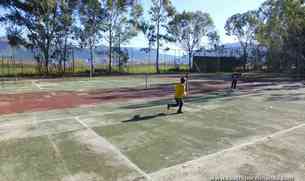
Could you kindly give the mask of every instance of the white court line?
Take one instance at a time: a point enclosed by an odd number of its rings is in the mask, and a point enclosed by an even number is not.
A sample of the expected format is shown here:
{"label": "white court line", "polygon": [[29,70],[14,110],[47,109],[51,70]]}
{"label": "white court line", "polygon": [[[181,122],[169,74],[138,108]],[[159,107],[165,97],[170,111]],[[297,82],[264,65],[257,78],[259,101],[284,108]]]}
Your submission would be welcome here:
{"label": "white court line", "polygon": [[41,90],[43,89],[41,86],[34,81],[32,81],[32,85],[33,84]]}
{"label": "white court line", "polygon": [[[40,118],[39,123],[51,122],[55,121],[59,121],[69,119],[75,119],[75,117],[78,117],[80,119],[84,119],[92,117],[101,116],[105,116],[113,114],[118,114],[131,113],[135,111],[150,109],[151,108],[139,108],[131,110],[132,109],[130,109],[118,111],[110,111],[99,113],[97,112],[99,111],[92,111],[97,113],[81,116],[73,116],[73,115],[65,117],[60,118],[46,119],[41,119]],[[28,122],[27,122],[19,124],[4,124],[12,121],[8,120],[2,120],[4,121],[0,121],[0,128],[12,128],[20,126],[32,125],[34,123]],[[18,116],[18,113],[14,114],[8,115],[4,115],[0,116],[0,117],[4,118],[9,119],[12,117]],[[122,123],[120,122],[116,122],[113,124],[108,124],[110,125],[114,125]],[[36,116],[37,112],[34,112],[29,114]],[[31,119],[30,117],[29,119]],[[17,119],[16,121],[18,121]],[[2,125],[3,124],[5,125]]]}
{"label": "white court line", "polygon": [[179,164],[166,168],[160,170],[152,173],[149,175],[158,175],[158,173],[165,172],[168,170],[169,170],[184,166],[185,165],[189,165],[198,161],[200,161],[207,160],[207,159],[219,156],[231,151],[235,151],[245,147],[253,145],[257,143],[262,142],[269,140],[278,136],[280,136],[295,130],[302,127],[305,127],[305,123],[301,124],[290,128],[288,129],[282,130],[269,135],[261,138],[255,139],[247,143],[246,143],[231,147],[232,148],[225,149],[218,152],[207,155],[194,160],[189,161]]}
{"label": "white court line", "polygon": [[[71,181],[75,181],[75,180],[72,176],[72,174],[70,170],[69,170],[65,161],[63,158],[63,157],[59,149],[56,144],[52,139],[50,134],[48,134],[47,137],[49,141],[50,142],[52,147],[60,160],[62,162],[64,169],[67,174],[69,174],[69,180]],[[38,126],[37,121],[37,117],[35,113],[34,115],[34,121],[33,121],[36,128],[38,129],[37,124]]]}
{"label": "white court line", "polygon": [[152,181],[152,178],[146,173],[142,170],[136,165],[128,159],[125,155],[121,153],[121,151],[117,149],[114,145],[109,142],[103,137],[98,134],[91,128],[78,117],[75,117],[76,120],[87,129],[91,131],[95,136],[99,138],[104,142],[108,144],[109,148],[110,148],[118,155],[124,160],[133,168],[141,174],[148,180]]}
{"label": "white court line", "polygon": [[69,180],[71,181],[75,181],[75,180],[72,175],[72,174],[68,168],[66,163],[65,160],[64,160],[62,155],[59,149],[54,141],[52,140],[51,135],[49,135],[47,136],[50,142],[58,157],[61,161],[65,170],[69,175]]}

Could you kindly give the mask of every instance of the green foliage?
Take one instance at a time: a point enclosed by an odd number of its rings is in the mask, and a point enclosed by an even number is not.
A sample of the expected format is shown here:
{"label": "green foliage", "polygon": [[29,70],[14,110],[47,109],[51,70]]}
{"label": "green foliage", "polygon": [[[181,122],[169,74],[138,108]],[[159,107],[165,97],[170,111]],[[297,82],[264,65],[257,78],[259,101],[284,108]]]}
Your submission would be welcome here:
{"label": "green foliage", "polygon": [[[66,65],[72,58],[73,50],[77,47],[89,49],[91,63],[90,72],[94,73],[94,51],[97,47],[107,43],[109,51],[109,72],[111,72],[112,62],[112,56],[119,56],[119,65],[124,65],[128,60],[128,55],[122,51],[121,46],[127,44],[141,30],[145,35],[149,42],[149,48],[153,47],[157,48],[156,64],[157,72],[160,72],[159,65],[159,50],[163,42],[170,42],[179,41],[178,36],[180,29],[176,27],[170,37],[167,30],[175,26],[170,27],[170,22],[176,21],[178,26],[179,17],[175,16],[176,12],[171,0],[151,0],[148,19],[144,21],[143,14],[143,8],[137,0],[16,0],[12,1],[8,0],[1,0],[0,7],[5,9],[4,13],[0,18],[0,22],[7,27],[7,37],[11,46],[16,47],[21,46],[30,49],[33,53],[37,63],[39,72],[48,74],[50,69],[54,67],[58,68],[58,72],[65,72]],[[191,51],[199,47],[202,37],[206,36],[212,26],[212,21],[209,15],[198,11],[193,13],[184,14],[191,17],[180,17],[189,23],[188,26],[182,28],[183,31],[181,36],[184,41],[181,43],[186,50]]]}
{"label": "green foliage", "polygon": [[225,29],[228,36],[236,36],[240,44],[243,49],[244,59],[244,70],[248,59],[248,49],[252,46],[254,45],[254,41],[256,40],[256,33],[258,29],[258,24],[259,24],[257,12],[255,11],[249,11],[247,12],[242,14],[238,13],[230,17],[227,21],[225,25]]}
{"label": "green foliage", "polygon": [[168,32],[172,38],[174,40],[180,44],[184,50],[188,51],[189,53],[189,67],[191,70],[191,60],[192,54],[194,50],[200,47],[203,37],[209,35],[207,34],[213,31],[214,31],[214,25],[212,19],[208,13],[204,13],[200,11],[192,12],[185,12],[185,11],[180,14],[176,14],[172,21],[168,23]]}
{"label": "green foliage", "polygon": [[254,40],[255,38],[255,33],[257,29],[258,20],[257,17],[256,11],[248,11],[248,12],[241,14],[239,14],[239,13],[232,16],[227,20],[225,27],[225,29],[227,33],[227,35],[232,36],[236,36],[242,44],[244,44]]}
{"label": "green foliage", "polygon": [[208,36],[209,43],[212,48],[212,49],[217,50],[219,48],[220,44],[220,36],[217,31],[213,31],[209,33],[208,33],[207,37]]}
{"label": "green foliage", "polygon": [[168,33],[172,36],[174,40],[179,42],[185,50],[189,51],[193,51],[195,48],[199,48],[199,46],[203,37],[213,30],[214,30],[214,27],[212,19],[208,13],[204,13],[200,11],[195,11],[197,12],[184,12],[180,14],[177,14],[174,19],[170,22],[169,23],[168,29]]}
{"label": "green foliage", "polygon": [[160,73],[159,64],[159,50],[161,45],[162,47],[161,41],[163,40],[168,41],[172,40],[167,36],[166,35],[166,31],[168,24],[168,23],[174,16],[176,12],[176,11],[170,0],[151,0],[151,7],[149,11],[149,19],[147,20],[142,20],[140,26],[140,28],[149,42],[149,49],[154,46],[156,46],[157,51],[156,58],[156,70],[159,74]]}
{"label": "green foliage", "polygon": [[15,0],[17,1],[1,2],[0,6],[4,7],[7,13],[3,16],[0,20],[7,25],[7,36],[12,46],[17,46],[21,45],[28,48],[32,50],[35,55],[38,64],[44,64],[45,71],[48,73],[50,59],[56,52],[55,42],[58,37],[60,33],[65,34],[67,33],[63,33],[71,24],[72,9],[73,5],[75,5],[74,1],[54,0],[29,0],[25,1],[19,0]]}
{"label": "green foliage", "polygon": [[82,48],[89,48],[90,50],[90,77],[92,77],[94,70],[93,64],[94,60],[93,52],[94,50],[101,41],[100,40],[102,36],[102,31],[104,30],[104,26],[105,12],[102,6],[102,3],[98,0],[81,0],[80,3],[79,14],[79,18],[81,25],[76,28],[76,36],[79,40],[79,42]]}
{"label": "green foliage", "polygon": [[121,45],[129,42],[129,40],[136,36],[138,31],[139,24],[138,20],[143,14],[143,9],[141,5],[137,3],[137,0],[107,0],[105,8],[106,17],[105,26],[105,31],[108,32],[104,35],[104,39],[108,42],[109,54],[109,66],[108,71],[111,72],[112,66],[112,59],[113,47],[119,47],[120,50]]}
{"label": "green foliage", "polygon": [[104,13],[102,8],[102,4],[97,0],[82,0],[79,12],[79,18],[81,25],[77,27],[77,38],[79,38],[81,47],[89,47],[95,48],[96,46],[100,41],[99,39],[102,37],[102,30],[104,30]]}
{"label": "green foliage", "polygon": [[299,0],[268,0],[262,4],[258,11],[260,19],[260,25],[258,31],[256,35],[259,42],[266,46],[269,50],[268,55],[268,64],[271,69],[275,71],[290,71],[294,67],[295,67],[294,71],[300,72],[304,72],[304,66],[305,56],[304,52],[305,46],[304,42],[305,38],[305,11],[304,2]]}

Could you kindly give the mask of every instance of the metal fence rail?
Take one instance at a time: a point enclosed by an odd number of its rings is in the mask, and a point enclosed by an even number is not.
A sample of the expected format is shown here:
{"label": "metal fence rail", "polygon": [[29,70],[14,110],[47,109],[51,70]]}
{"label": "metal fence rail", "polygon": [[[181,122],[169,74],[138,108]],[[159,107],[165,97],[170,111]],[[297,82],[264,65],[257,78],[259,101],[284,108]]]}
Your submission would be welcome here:
{"label": "metal fence rail", "polygon": [[[0,77],[11,77],[34,76],[41,76],[48,72],[49,75],[58,75],[81,74],[89,74],[90,70],[90,60],[87,58],[74,58],[74,56],[69,57],[68,61],[62,62],[57,61],[59,60],[50,60],[47,71],[44,66],[44,62],[37,62],[34,58],[29,60],[29,59],[16,58],[12,56],[0,56]],[[156,73],[155,58],[155,52],[147,52],[140,50],[128,49],[128,57],[124,60],[121,56],[114,53],[112,57],[112,72],[121,73]],[[159,65],[160,72],[173,72],[184,71],[188,70],[188,58],[187,54],[183,51],[179,50],[160,50]],[[107,73],[109,65],[108,52],[100,52],[94,54],[94,74],[100,74]]]}
{"label": "metal fence rail", "polygon": [[[12,56],[0,56],[0,77],[11,77],[34,76],[42,76],[46,74],[46,72],[50,75],[62,76],[72,74],[82,74],[87,75],[90,71],[90,65],[91,63],[89,53],[87,50],[78,49],[74,48],[68,56],[66,61],[61,61],[54,59],[50,59],[47,70],[46,69],[43,62],[37,62],[34,58],[30,59],[24,59],[20,56],[16,58]],[[156,73],[156,50],[152,49],[138,48],[120,48],[118,52],[116,48],[114,48],[111,64],[113,73],[130,73],[134,74],[139,73]],[[171,49],[161,49],[159,57],[159,69],[161,73],[188,71],[189,69],[189,57],[188,53],[180,49]],[[108,50],[104,48],[104,49],[94,51],[94,75],[108,73],[109,61]],[[228,48],[221,51],[204,50],[199,50],[194,52],[193,56],[201,55],[212,57],[224,57],[222,56],[241,57],[242,53],[240,49]],[[191,56],[191,65],[193,60]]]}

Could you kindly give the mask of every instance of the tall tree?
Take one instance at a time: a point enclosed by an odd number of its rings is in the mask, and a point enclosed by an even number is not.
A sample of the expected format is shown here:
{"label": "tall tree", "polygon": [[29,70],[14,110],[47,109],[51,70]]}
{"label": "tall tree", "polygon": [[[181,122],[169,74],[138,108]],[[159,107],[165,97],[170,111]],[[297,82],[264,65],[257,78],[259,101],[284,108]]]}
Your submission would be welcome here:
{"label": "tall tree", "polygon": [[225,28],[227,35],[237,37],[238,40],[241,46],[243,51],[244,63],[244,71],[246,68],[246,66],[248,58],[248,48],[252,45],[253,45],[254,41],[256,38],[256,34],[258,26],[257,12],[255,11],[248,11],[248,12],[241,14],[239,13],[232,16],[228,19],[226,23]]}
{"label": "tall tree", "polygon": [[166,32],[166,28],[168,24],[168,23],[174,16],[176,12],[176,11],[170,0],[151,0],[152,5],[149,12],[150,18],[146,26],[146,35],[149,35],[149,43],[151,44],[155,44],[156,42],[156,51],[157,49],[156,58],[156,69],[157,73],[160,73],[159,64],[159,58],[160,50],[161,40],[167,40]]}
{"label": "tall tree", "polygon": [[[213,31],[207,34],[208,38],[208,39],[211,49],[217,54],[217,58],[218,57],[224,56],[222,55],[223,51],[223,47],[221,46],[220,45],[221,41],[220,43],[220,37],[217,31]],[[218,58],[217,63],[218,68],[217,68],[220,73],[221,70],[221,63],[219,58]]]}
{"label": "tall tree", "polygon": [[1,6],[7,10],[3,17],[1,17],[0,21],[5,23],[8,25],[7,32],[8,39],[11,41],[15,41],[16,44],[22,45],[32,50],[39,65],[44,64],[44,69],[46,74],[48,73],[50,60],[56,49],[55,46],[56,36],[59,32],[63,31],[61,21],[58,19],[62,18],[63,12],[62,6],[66,3],[70,5],[75,4],[76,0],[65,1],[59,0],[29,0],[25,1],[21,0],[17,0],[13,1],[1,1],[0,7]]}
{"label": "tall tree", "polygon": [[77,1],[69,0],[58,0],[59,6],[59,15],[57,19],[58,28],[55,34],[55,51],[53,57],[55,57],[59,62],[59,71],[65,73],[66,69],[66,63],[68,60],[69,54],[71,50],[71,41],[74,37],[75,34],[73,26],[74,21],[73,14],[75,10],[77,5]]}
{"label": "tall tree", "polygon": [[259,30],[257,36],[258,41],[268,48],[268,62],[271,68],[276,71],[280,70],[281,71],[295,66],[297,71],[305,71],[300,67],[304,66],[304,53],[302,53],[305,47],[304,43],[305,21],[305,12],[304,1],[296,0],[266,0],[261,6],[258,11],[259,13],[260,23]]}
{"label": "tall tree", "polygon": [[122,51],[121,46],[128,43],[133,37],[137,36],[139,29],[140,24],[139,19],[143,14],[143,7],[139,4],[134,4],[130,9],[130,11],[127,16],[122,16],[118,17],[118,21],[113,27],[113,38],[114,52],[118,55],[119,71],[122,72],[122,67],[124,63],[127,63],[128,57],[128,51]]}
{"label": "tall tree", "polygon": [[90,52],[90,77],[94,76],[93,75],[94,69],[94,51],[95,49],[101,41],[100,40],[102,36],[102,32],[104,29],[105,11],[102,4],[99,0],[81,0],[79,15],[79,17],[81,24],[77,29],[77,33],[81,47],[84,48],[89,48]]}
{"label": "tall tree", "polygon": [[154,26],[150,24],[149,23],[149,22],[143,19],[140,22],[139,27],[141,31],[144,35],[144,36],[146,39],[148,43],[148,47],[144,48],[145,51],[151,51],[152,48],[154,44],[155,40],[154,31],[153,33],[154,29]]}
{"label": "tall tree", "polygon": [[261,6],[258,10],[259,18],[259,24],[258,31],[256,35],[257,40],[262,44],[268,47],[268,59],[269,69],[270,67],[274,70],[282,71],[284,64],[282,57],[283,56],[283,51],[284,37],[287,31],[285,26],[283,26],[282,21],[284,13],[282,12],[283,8],[281,8],[283,1],[271,0],[266,0]]}
{"label": "tall tree", "polygon": [[139,5],[137,0],[107,0],[103,3],[106,11],[106,15],[105,28],[106,33],[104,37],[108,43],[109,53],[108,52],[109,60],[108,70],[110,74],[112,71],[112,60],[113,48],[115,44],[119,45],[123,42],[125,42],[129,40],[137,34],[133,26],[137,18],[142,15],[142,10],[140,5]]}
{"label": "tall tree", "polygon": [[208,36],[209,43],[212,49],[215,49],[213,50],[217,51],[219,46],[220,46],[220,36],[217,31],[213,31],[209,33],[208,33],[207,37]]}
{"label": "tall tree", "polygon": [[185,12],[185,11],[180,14],[176,14],[174,18],[171,22],[169,22],[168,28],[168,32],[174,40],[180,44],[188,53],[189,57],[189,68],[191,71],[192,65],[192,59],[193,51],[197,48],[199,48],[203,38],[208,35],[208,33],[213,31],[214,29],[214,25],[212,19],[208,13],[200,12],[202,11],[190,12]]}

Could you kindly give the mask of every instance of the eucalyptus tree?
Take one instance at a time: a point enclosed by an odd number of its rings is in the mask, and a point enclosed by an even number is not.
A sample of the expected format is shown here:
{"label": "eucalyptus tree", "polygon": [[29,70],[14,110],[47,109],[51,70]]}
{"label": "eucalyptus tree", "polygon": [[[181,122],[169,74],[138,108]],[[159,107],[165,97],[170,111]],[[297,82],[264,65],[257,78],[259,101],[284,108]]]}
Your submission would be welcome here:
{"label": "eucalyptus tree", "polygon": [[171,21],[174,16],[176,12],[175,8],[172,4],[171,0],[151,0],[151,4],[152,4],[149,11],[149,20],[145,22],[143,26],[142,24],[142,30],[147,38],[148,38],[150,47],[153,45],[156,45],[156,60],[155,64],[157,73],[160,73],[159,64],[159,58],[161,42],[163,40],[169,40],[167,36],[166,35],[166,31],[169,21]]}
{"label": "eucalyptus tree", "polygon": [[[7,25],[7,36],[10,42],[16,45],[21,45],[29,49],[31,49],[34,54],[36,60],[39,65],[44,65],[45,73],[48,74],[50,60],[56,49],[55,47],[56,41],[57,36],[59,32],[63,31],[62,27],[62,23],[61,19],[64,11],[62,7],[64,3],[67,3],[69,7],[66,9],[70,9],[72,5],[76,3],[76,0],[65,1],[61,0],[17,0],[13,1],[1,1],[0,6],[5,9],[5,13],[0,19],[1,22]],[[65,14],[64,18],[67,18],[68,14]]]}
{"label": "eucalyptus tree", "polygon": [[[75,35],[74,27],[75,21],[75,10],[78,4],[78,1],[68,0],[58,0],[59,11],[58,12],[59,14],[56,23],[59,25],[55,34],[55,49],[53,57],[55,57],[59,62],[59,69],[64,73],[65,73],[66,67],[66,62],[68,61],[69,55],[70,53],[71,55],[71,49],[72,39],[74,39]],[[64,64],[62,68],[62,63]]]}
{"label": "eucalyptus tree", "polygon": [[103,5],[100,0],[82,0],[80,1],[79,10],[79,16],[80,26],[78,26],[77,31],[76,29],[78,41],[81,47],[84,48],[89,48],[90,54],[90,77],[94,76],[93,75],[94,69],[94,51],[101,42],[102,34],[102,32],[106,29],[104,28],[105,18],[105,9]]}
{"label": "eucalyptus tree", "polygon": [[268,48],[268,59],[269,69],[270,67],[274,70],[282,71],[285,63],[282,57],[285,57],[284,52],[284,41],[287,31],[286,27],[288,26],[283,26],[283,20],[284,16],[283,9],[283,1],[273,0],[267,0],[260,6],[258,10],[259,24],[258,31],[256,35],[257,40],[262,44]]}
{"label": "eucalyptus tree", "polygon": [[[123,44],[128,42],[132,38],[137,35],[138,19],[141,15],[142,17],[143,10],[141,6],[137,0],[106,0],[103,5],[105,9],[105,19],[104,26],[106,34],[105,33],[104,39],[108,44],[108,51],[109,61],[108,70],[110,74],[112,71],[112,65],[113,47],[116,46],[120,47],[122,43]],[[120,58],[120,52],[119,55]]]}
{"label": "eucalyptus tree", "polygon": [[223,48],[224,47],[220,46],[221,41],[220,40],[220,36],[217,31],[213,31],[209,33],[208,34],[208,40],[211,48],[217,56],[218,58],[217,62],[218,66],[217,68],[220,73],[221,68],[221,64],[220,59],[219,57],[223,56]]}
{"label": "eucalyptus tree", "polygon": [[258,27],[258,19],[257,12],[255,11],[249,11],[247,12],[242,14],[238,13],[230,17],[226,22],[225,28],[227,35],[231,36],[235,36],[238,40],[241,46],[243,51],[244,63],[244,70],[245,70],[247,62],[248,56],[248,50],[253,43],[256,39],[256,34]]}
{"label": "eucalyptus tree", "polygon": [[184,50],[188,52],[189,58],[189,68],[191,71],[192,65],[192,57],[194,50],[200,47],[203,38],[207,36],[210,32],[214,31],[214,25],[212,19],[208,13],[205,13],[200,11],[192,12],[187,12],[185,11],[180,14],[176,14],[174,18],[171,22],[169,22],[168,28],[168,32],[171,38],[181,45],[181,46]]}
{"label": "eucalyptus tree", "polygon": [[216,51],[218,50],[218,46],[219,47],[221,42],[220,41],[220,36],[217,31],[213,31],[207,34],[207,35],[209,43],[212,49],[214,49]]}
{"label": "eucalyptus tree", "polygon": [[304,66],[305,56],[304,52],[305,46],[304,42],[305,36],[305,12],[304,1],[296,0],[266,0],[260,7],[258,11],[259,13],[260,23],[259,30],[257,34],[257,38],[259,42],[268,48],[268,62],[271,66],[273,70],[279,71],[289,68],[293,65],[295,66],[297,71],[304,71]]}

